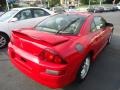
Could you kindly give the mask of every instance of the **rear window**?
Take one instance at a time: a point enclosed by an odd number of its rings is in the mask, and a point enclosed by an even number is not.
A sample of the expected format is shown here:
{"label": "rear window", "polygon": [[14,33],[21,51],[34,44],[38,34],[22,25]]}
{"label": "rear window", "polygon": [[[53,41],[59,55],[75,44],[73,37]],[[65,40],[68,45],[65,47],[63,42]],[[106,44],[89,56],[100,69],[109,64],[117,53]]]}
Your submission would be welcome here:
{"label": "rear window", "polygon": [[55,15],[48,18],[43,21],[36,26],[36,30],[37,29],[41,31],[54,32],[55,33],[61,31],[61,33],[71,33],[75,34],[76,33],[78,28],[82,28],[81,27],[85,20],[85,17],[83,16],[71,14],[58,14],[60,15]]}

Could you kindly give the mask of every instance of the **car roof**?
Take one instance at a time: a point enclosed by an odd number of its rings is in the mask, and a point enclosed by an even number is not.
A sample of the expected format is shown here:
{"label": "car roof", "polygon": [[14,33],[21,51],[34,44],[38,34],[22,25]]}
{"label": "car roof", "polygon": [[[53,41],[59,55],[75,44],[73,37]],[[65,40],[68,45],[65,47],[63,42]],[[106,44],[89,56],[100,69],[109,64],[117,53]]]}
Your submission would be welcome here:
{"label": "car roof", "polygon": [[40,8],[38,7],[21,7],[19,8],[14,8],[11,10],[21,10],[34,8]]}
{"label": "car roof", "polygon": [[67,14],[72,14],[76,15],[74,14],[78,15],[88,17],[93,14],[91,13],[85,12],[73,11],[71,12],[67,12]]}
{"label": "car roof", "polygon": [[42,9],[48,12],[52,15],[55,13],[47,9],[38,7],[21,7],[19,8],[14,8],[11,10],[15,10],[20,11],[26,9]]}

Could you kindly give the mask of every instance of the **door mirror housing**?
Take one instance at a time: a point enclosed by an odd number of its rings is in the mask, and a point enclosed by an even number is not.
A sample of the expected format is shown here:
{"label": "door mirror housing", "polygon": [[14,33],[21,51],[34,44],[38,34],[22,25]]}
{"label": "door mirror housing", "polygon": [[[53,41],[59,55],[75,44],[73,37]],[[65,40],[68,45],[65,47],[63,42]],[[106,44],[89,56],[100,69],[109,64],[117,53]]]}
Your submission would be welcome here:
{"label": "door mirror housing", "polygon": [[15,22],[19,20],[16,18],[13,18],[9,21],[11,22]]}
{"label": "door mirror housing", "polygon": [[113,27],[113,24],[111,23],[106,23],[106,27],[107,26]]}
{"label": "door mirror housing", "polygon": [[114,28],[114,25],[111,23],[106,23],[106,26],[110,27],[113,31]]}

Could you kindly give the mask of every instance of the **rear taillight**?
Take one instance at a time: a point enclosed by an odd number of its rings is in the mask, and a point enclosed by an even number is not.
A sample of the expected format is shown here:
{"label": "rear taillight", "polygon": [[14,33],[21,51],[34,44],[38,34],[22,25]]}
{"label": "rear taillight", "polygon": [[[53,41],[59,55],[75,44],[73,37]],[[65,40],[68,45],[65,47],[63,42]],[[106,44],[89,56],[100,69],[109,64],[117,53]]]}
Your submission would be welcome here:
{"label": "rear taillight", "polygon": [[47,50],[45,50],[42,52],[40,58],[41,56],[44,61],[55,63],[58,64],[65,64],[66,63],[58,54],[51,50],[45,49]]}

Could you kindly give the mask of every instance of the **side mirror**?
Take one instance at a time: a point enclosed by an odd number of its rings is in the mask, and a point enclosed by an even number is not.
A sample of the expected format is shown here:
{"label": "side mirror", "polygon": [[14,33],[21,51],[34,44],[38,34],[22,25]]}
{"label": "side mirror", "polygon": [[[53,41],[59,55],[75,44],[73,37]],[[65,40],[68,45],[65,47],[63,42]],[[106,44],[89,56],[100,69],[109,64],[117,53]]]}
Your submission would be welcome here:
{"label": "side mirror", "polygon": [[106,26],[108,26],[113,30],[114,29],[114,25],[111,23],[106,23]]}
{"label": "side mirror", "polygon": [[14,22],[18,20],[17,18],[13,18],[10,20],[10,22]]}
{"label": "side mirror", "polygon": [[111,23],[106,23],[106,27],[107,26],[113,27],[113,24]]}

